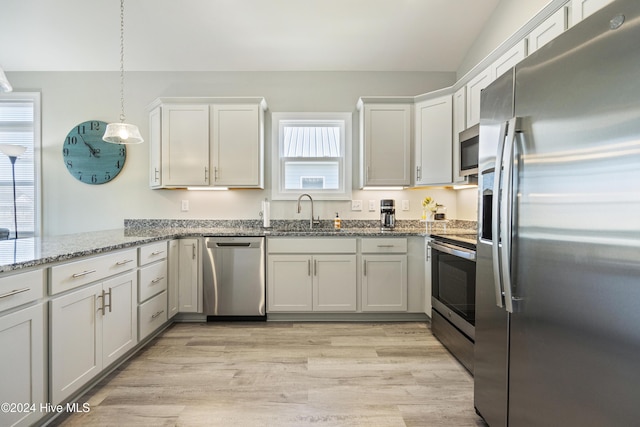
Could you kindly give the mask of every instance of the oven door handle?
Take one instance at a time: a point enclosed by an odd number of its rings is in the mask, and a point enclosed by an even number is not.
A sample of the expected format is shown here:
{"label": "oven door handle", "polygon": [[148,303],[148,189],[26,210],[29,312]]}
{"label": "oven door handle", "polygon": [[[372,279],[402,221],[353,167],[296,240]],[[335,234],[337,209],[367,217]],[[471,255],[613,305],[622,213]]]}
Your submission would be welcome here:
{"label": "oven door handle", "polygon": [[428,243],[431,248],[439,251],[445,253],[468,260],[472,261],[476,261],[476,252],[468,249],[459,247],[444,243],[437,243],[432,241]]}

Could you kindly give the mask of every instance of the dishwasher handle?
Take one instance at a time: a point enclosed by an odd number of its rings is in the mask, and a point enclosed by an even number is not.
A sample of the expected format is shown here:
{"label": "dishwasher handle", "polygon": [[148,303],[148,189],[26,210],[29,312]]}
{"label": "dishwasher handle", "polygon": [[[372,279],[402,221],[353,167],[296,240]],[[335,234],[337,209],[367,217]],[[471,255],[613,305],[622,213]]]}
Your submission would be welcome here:
{"label": "dishwasher handle", "polygon": [[[248,242],[214,242],[216,248],[217,247],[250,247],[252,243]],[[209,243],[207,247],[212,247],[211,244],[213,243]]]}

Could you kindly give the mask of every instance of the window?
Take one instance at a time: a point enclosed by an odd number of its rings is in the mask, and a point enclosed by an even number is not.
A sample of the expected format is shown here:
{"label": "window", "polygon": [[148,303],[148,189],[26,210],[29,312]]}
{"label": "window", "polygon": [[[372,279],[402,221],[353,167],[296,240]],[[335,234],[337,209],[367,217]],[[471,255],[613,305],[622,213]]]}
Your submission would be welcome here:
{"label": "window", "polygon": [[274,147],[272,170],[272,198],[276,200],[287,200],[296,199],[301,193],[307,193],[317,200],[347,200],[351,198],[351,113],[272,113],[272,128]]}
{"label": "window", "polygon": [[[18,238],[39,236],[39,163],[40,141],[40,93],[13,92],[0,95],[0,144],[20,145],[26,147],[26,151],[18,157],[15,164],[16,195]],[[0,152],[0,228],[6,228],[10,230],[10,238],[15,238],[12,166],[8,157]]]}

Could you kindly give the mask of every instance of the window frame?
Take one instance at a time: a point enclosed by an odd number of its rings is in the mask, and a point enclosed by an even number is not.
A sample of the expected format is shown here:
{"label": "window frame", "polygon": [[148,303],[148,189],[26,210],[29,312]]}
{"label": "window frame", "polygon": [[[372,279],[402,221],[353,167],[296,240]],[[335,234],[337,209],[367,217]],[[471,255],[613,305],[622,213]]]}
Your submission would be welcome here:
{"label": "window frame", "polygon": [[[33,186],[34,190],[33,199],[34,204],[33,209],[34,222],[33,227],[33,234],[29,233],[27,234],[19,228],[18,233],[19,239],[30,237],[37,237],[41,236],[42,230],[42,205],[41,184],[42,180],[41,167],[42,140],[41,121],[41,92],[14,92],[4,93],[0,94],[0,102],[6,101],[11,102],[33,102]],[[10,238],[13,238],[15,231],[11,226]],[[6,157],[1,154],[0,156]]]}
{"label": "window frame", "polygon": [[[272,161],[271,165],[272,175],[271,196],[272,200],[295,200],[302,194],[310,194],[314,200],[350,200],[352,196],[352,113],[336,112],[321,112],[317,113],[307,112],[295,112],[293,113],[271,113],[272,133]],[[284,170],[286,161],[282,156],[284,145],[284,134],[283,129],[287,124],[297,126],[339,126],[341,135],[340,146],[341,156],[328,158],[308,157],[286,157],[290,161],[318,161],[329,160],[333,162],[338,161],[339,173],[339,188],[331,190],[305,189],[284,190],[284,183],[285,174]]]}

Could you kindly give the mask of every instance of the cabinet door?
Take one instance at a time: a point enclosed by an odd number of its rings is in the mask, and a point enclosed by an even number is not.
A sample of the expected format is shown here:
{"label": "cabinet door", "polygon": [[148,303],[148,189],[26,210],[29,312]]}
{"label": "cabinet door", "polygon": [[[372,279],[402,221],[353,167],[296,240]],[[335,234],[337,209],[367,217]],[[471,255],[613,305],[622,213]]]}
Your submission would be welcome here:
{"label": "cabinet door", "polygon": [[459,175],[460,161],[460,146],[459,133],[466,129],[466,87],[464,86],[453,94],[453,130],[452,140],[453,142],[452,167],[453,183],[466,182],[466,178]]}
{"label": "cabinet door", "polygon": [[527,40],[523,39],[506,52],[490,66],[491,72],[491,81],[492,81],[499,77],[525,58],[527,54]]}
{"label": "cabinet door", "polygon": [[179,240],[170,240],[168,248],[168,262],[167,271],[168,275],[167,288],[168,310],[167,311],[168,318],[171,318],[179,312],[179,260],[180,262],[179,254]]}
{"label": "cabinet door", "polygon": [[102,350],[103,369],[114,362],[137,344],[137,286],[136,273],[132,272],[127,274],[105,281],[103,287],[105,302],[105,309],[100,311],[97,315],[102,317],[102,335],[103,339]]}
{"label": "cabinet door", "polygon": [[40,405],[46,402],[44,368],[45,364],[44,335],[44,304],[40,304],[0,317],[0,385],[0,402],[35,405],[36,412],[18,412],[0,411],[0,425],[4,426],[25,425],[31,425],[44,414],[40,410]]}
{"label": "cabinet door", "polygon": [[162,106],[162,182],[163,186],[190,186],[209,185],[209,105],[174,105],[168,104]]}
{"label": "cabinet door", "polygon": [[410,186],[411,119],[411,105],[399,104],[372,104],[365,105],[361,114],[363,138],[362,161],[363,186]]}
{"label": "cabinet door", "polygon": [[415,137],[416,149],[416,185],[450,184],[452,180],[452,97],[449,95],[418,103],[415,107],[416,111],[415,117],[416,127]]}
{"label": "cabinet door", "polygon": [[467,128],[479,123],[480,122],[480,102],[481,90],[488,86],[491,82],[491,69],[487,68],[479,74],[474,77],[466,86],[467,100],[466,106],[467,112],[466,116],[467,118]]}
{"label": "cabinet door", "polygon": [[571,27],[605,6],[612,2],[614,0],[571,0]]}
{"label": "cabinet door", "polygon": [[356,255],[313,255],[313,311],[356,311],[357,307],[357,294],[356,259]]}
{"label": "cabinet door", "polygon": [[161,137],[162,133],[161,108],[159,107],[151,111],[149,115],[149,144],[150,156],[149,183],[151,188],[157,188],[162,185],[161,176],[162,165],[161,160],[162,141]]}
{"label": "cabinet door", "polygon": [[392,311],[399,312],[407,310],[407,255],[367,255],[362,257],[363,261],[362,292],[362,311]]}
{"label": "cabinet door", "polygon": [[528,54],[530,55],[541,47],[561,34],[567,29],[567,7],[562,7],[531,32],[528,37]]}
{"label": "cabinet door", "polygon": [[432,308],[431,301],[432,288],[431,261],[431,249],[428,245],[428,243],[431,239],[427,236],[424,241],[425,247],[424,279],[425,280],[424,287],[424,311],[427,316],[431,317],[431,312]]}
{"label": "cabinet door", "polygon": [[312,280],[312,258],[308,255],[269,255],[267,269],[268,273],[267,278],[267,291],[268,311],[275,312],[289,312],[312,311],[313,307]]}
{"label": "cabinet door", "polygon": [[51,393],[50,400],[52,404],[58,404],[75,392],[101,371],[102,367],[102,284],[96,284],[50,300],[50,370],[50,387]]}
{"label": "cabinet door", "polygon": [[212,139],[213,186],[259,188],[263,188],[263,138],[261,114],[263,110],[255,103],[254,105],[215,105],[211,106]]}
{"label": "cabinet door", "polygon": [[185,312],[202,313],[202,301],[201,266],[199,253],[200,247],[199,240],[195,238],[189,239],[180,239],[179,262],[179,300],[180,312]]}

